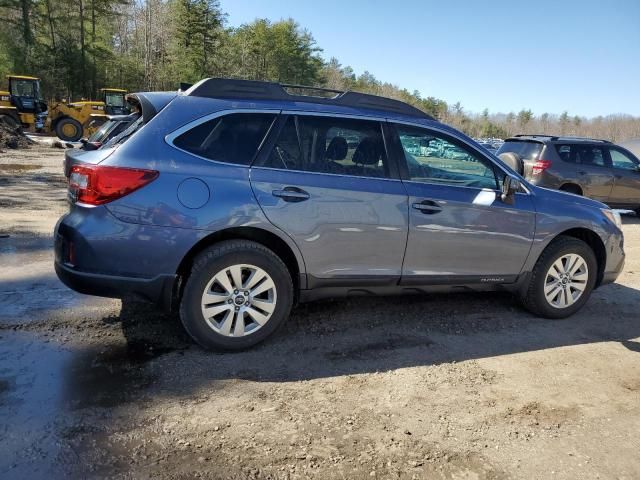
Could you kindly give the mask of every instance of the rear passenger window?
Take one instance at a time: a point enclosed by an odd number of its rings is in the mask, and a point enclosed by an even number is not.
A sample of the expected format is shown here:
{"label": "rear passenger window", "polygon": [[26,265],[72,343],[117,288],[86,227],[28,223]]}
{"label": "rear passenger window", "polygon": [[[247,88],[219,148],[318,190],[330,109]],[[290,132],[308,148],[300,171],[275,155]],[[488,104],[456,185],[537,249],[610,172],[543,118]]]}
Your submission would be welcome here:
{"label": "rear passenger window", "polygon": [[599,147],[587,146],[583,146],[577,145],[573,147],[576,149],[576,154],[575,158],[577,163],[585,165],[589,165],[600,166],[604,167],[606,165],[605,158],[604,149]]}
{"label": "rear passenger window", "polygon": [[297,170],[303,170],[304,166],[302,158],[302,153],[297,131],[295,117],[291,116],[288,119],[280,134],[276,143],[272,149],[265,165],[273,168],[277,168]]}
{"label": "rear passenger window", "polygon": [[270,154],[261,165],[266,167],[346,175],[385,178],[389,176],[388,162],[379,122],[327,117],[299,116],[289,116]]}
{"label": "rear passenger window", "polygon": [[570,145],[556,145],[556,149],[559,156],[563,161],[571,163],[575,163],[576,162],[575,155],[572,154],[571,147]]}
{"label": "rear passenger window", "polygon": [[188,152],[213,160],[237,164],[249,165],[273,122],[276,116],[275,114],[260,114],[238,113],[219,117],[203,123],[177,137],[173,142],[175,146]]}

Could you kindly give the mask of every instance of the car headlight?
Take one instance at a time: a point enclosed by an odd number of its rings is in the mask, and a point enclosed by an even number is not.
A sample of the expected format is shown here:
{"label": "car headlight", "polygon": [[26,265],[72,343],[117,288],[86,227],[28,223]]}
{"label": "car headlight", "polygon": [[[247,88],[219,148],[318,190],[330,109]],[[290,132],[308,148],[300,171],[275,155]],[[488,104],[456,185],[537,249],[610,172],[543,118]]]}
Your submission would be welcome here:
{"label": "car headlight", "polygon": [[620,229],[622,228],[622,223],[620,214],[616,211],[609,209],[601,209],[601,210],[606,217],[615,225]]}

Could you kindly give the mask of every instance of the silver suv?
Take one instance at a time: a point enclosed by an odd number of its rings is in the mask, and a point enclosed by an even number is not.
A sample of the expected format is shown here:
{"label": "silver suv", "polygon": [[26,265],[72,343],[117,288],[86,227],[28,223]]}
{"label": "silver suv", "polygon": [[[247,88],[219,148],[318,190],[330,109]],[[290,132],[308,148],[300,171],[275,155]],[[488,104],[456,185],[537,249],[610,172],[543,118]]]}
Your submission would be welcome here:
{"label": "silver suv", "polygon": [[539,186],[557,189],[599,200],[614,208],[621,208],[634,210],[640,214],[640,160],[628,150],[608,141],[576,137],[564,137],[540,135],[517,135],[506,140],[505,144],[498,150],[497,155],[532,183]]}

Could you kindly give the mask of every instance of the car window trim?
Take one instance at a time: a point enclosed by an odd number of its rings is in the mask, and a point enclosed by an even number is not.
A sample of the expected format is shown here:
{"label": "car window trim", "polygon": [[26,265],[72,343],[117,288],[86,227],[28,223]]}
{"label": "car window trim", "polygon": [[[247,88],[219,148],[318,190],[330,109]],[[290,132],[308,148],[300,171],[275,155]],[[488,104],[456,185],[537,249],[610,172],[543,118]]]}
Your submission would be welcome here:
{"label": "car window trim", "polygon": [[[281,121],[277,130],[269,140],[264,142],[269,148],[260,149],[250,167],[287,172],[291,172],[306,173],[320,175],[330,175],[340,177],[370,179],[390,181],[401,181],[400,171],[394,155],[392,155],[388,147],[386,125],[386,118],[378,116],[368,116],[364,115],[320,112],[297,110],[281,110],[280,115]],[[298,117],[296,116],[307,116],[339,118],[377,122],[380,128],[380,133],[382,138],[389,167],[389,177],[378,177],[331,173],[327,172],[314,172],[305,170],[293,169],[288,169],[273,167],[267,167],[255,164],[258,159],[264,159],[264,156],[269,155],[282,129],[290,116]]]}
{"label": "car window trim", "polygon": [[[177,129],[164,136],[165,142],[170,146],[193,157],[223,165],[240,167],[245,168],[250,168],[253,162],[254,162],[278,120],[282,109],[272,108],[254,109],[237,108],[233,109],[227,109],[218,111],[202,116],[183,125]],[[212,159],[194,153],[176,146],[174,142],[179,136],[200,125],[214,119],[232,114],[264,114],[262,113],[274,114],[275,117],[264,136],[254,155],[248,164],[243,164]]]}

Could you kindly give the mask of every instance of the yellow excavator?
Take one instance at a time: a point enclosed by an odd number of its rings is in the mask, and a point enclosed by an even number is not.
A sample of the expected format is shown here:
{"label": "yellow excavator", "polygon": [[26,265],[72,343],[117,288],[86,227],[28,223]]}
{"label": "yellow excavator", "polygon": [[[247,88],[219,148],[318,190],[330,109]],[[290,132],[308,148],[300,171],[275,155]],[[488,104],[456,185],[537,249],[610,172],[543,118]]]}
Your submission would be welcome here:
{"label": "yellow excavator", "polygon": [[0,91],[0,121],[14,128],[21,127],[28,132],[42,132],[56,135],[63,141],[76,141],[84,136],[88,137],[103,123],[108,119],[108,115],[119,115],[129,113],[125,98],[126,90],[114,88],[105,88],[100,90],[102,99],[98,101],[79,101],[75,102],[53,101],[47,104],[42,97],[40,87],[40,79],[36,77],[13,75],[8,75],[9,91]]}

